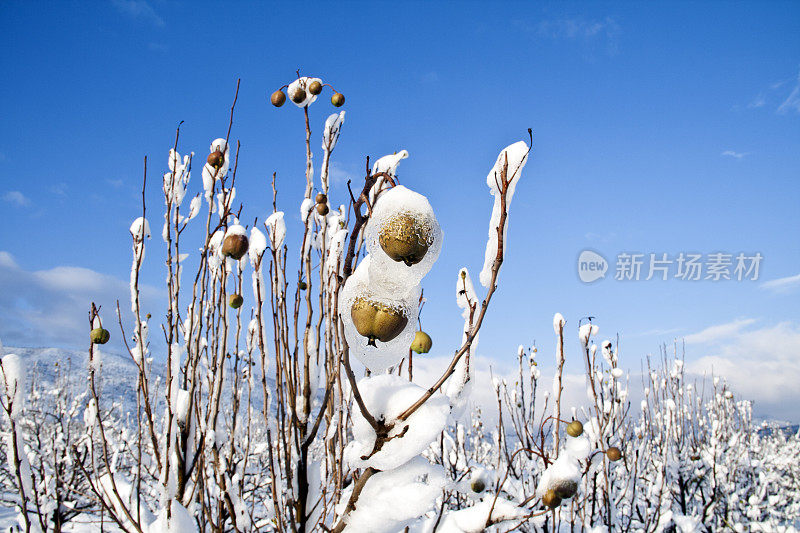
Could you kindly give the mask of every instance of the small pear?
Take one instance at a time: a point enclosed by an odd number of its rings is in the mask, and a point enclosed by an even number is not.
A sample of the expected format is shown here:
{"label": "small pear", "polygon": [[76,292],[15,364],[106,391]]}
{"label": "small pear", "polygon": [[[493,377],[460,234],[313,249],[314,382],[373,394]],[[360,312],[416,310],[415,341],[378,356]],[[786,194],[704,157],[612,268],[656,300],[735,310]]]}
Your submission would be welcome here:
{"label": "small pear", "polygon": [[297,88],[291,95],[291,98],[294,103],[299,104],[306,100],[307,95],[305,90],[301,88]]}
{"label": "small pear", "polygon": [[318,81],[313,81],[308,87],[308,92],[313,95],[319,95],[322,91],[322,84]]}
{"label": "small pear", "polygon": [[580,421],[574,420],[567,425],[566,431],[568,435],[572,437],[576,437],[580,436],[583,432],[583,425]]}
{"label": "small pear", "polygon": [[605,451],[606,455],[610,461],[614,462],[620,460],[622,456],[620,449],[616,447],[610,447]]}
{"label": "small pear", "polygon": [[213,168],[218,169],[223,165],[224,161],[224,156],[222,152],[218,149],[208,155],[207,159],[207,163]]}
{"label": "small pear", "polygon": [[110,332],[102,327],[91,329],[90,335],[90,339],[93,344],[106,344],[110,338]]}
{"label": "small pear", "polygon": [[325,203],[320,203],[316,204],[316,209],[317,213],[321,216],[326,216],[329,212],[329,208],[327,204]]}
{"label": "small pear", "polygon": [[345,101],[345,96],[340,93],[336,93],[336,92],[331,96],[331,101],[332,105],[336,107],[340,107],[344,105]]}
{"label": "small pear", "polygon": [[432,346],[432,340],[430,336],[422,330],[416,332],[414,340],[411,345],[410,349],[419,354],[423,354],[429,352]]}
{"label": "small pear", "polygon": [[276,107],[281,107],[285,103],[286,97],[285,93],[281,90],[276,90],[278,91],[273,92],[270,98],[271,103]]}
{"label": "small pear", "polygon": [[327,203],[327,195],[325,195],[325,194],[321,192],[316,195],[315,199],[315,203],[319,204],[323,203]]}
{"label": "small pear", "polygon": [[230,295],[228,303],[231,308],[236,309],[240,308],[242,306],[243,302],[243,297],[239,294],[234,294]]}
{"label": "small pear", "polygon": [[480,493],[484,491],[486,487],[485,488],[485,484],[483,480],[479,478],[475,479],[471,483],[470,487],[472,491],[476,493]]}
{"label": "small pear", "polygon": [[429,246],[430,233],[429,229],[424,227],[410,214],[400,213],[385,221],[379,230],[378,240],[381,247],[390,258],[397,262],[402,262],[409,266],[419,263],[427,253]]}
{"label": "small pear", "polygon": [[368,345],[376,346],[375,341],[388,342],[397,337],[406,327],[408,319],[402,311],[366,298],[357,298],[351,306],[351,317],[358,333],[363,336],[368,338]]}
{"label": "small pear", "polygon": [[547,507],[551,509],[555,509],[561,504],[561,500],[554,490],[550,488],[542,497],[542,503]]}
{"label": "small pear", "polygon": [[301,290],[306,290],[307,288],[308,287],[306,282],[304,281],[299,281],[298,284],[298,288]]}
{"label": "small pear", "polygon": [[245,235],[237,234],[232,234],[225,237],[221,251],[224,256],[239,260],[247,253],[249,245],[248,239]]}

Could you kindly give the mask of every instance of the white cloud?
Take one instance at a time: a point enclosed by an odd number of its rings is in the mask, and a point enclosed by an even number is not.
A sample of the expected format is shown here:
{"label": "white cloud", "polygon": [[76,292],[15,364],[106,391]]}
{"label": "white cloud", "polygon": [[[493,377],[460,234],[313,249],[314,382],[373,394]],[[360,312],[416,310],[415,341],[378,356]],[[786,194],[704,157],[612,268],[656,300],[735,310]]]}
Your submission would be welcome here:
{"label": "white cloud", "polygon": [[144,0],[112,0],[112,5],[120,12],[132,18],[144,20],[156,26],[162,27],[165,26],[165,22],[155,11],[149,3]]}
{"label": "white cloud", "polygon": [[729,326],[730,334],[723,336],[717,336],[705,343],[703,348],[706,354],[698,359],[687,361],[687,371],[696,374],[712,374],[725,378],[739,397],[754,400],[754,415],[798,421],[797,407],[800,403],[800,356],[800,323],[784,322],[755,329],[748,329],[741,326],[742,321],[736,321]]}
{"label": "white cloud", "polygon": [[766,103],[766,99],[764,95],[760,94],[752,100],[747,106],[749,108],[758,108],[763,107]]}
{"label": "white cloud", "polygon": [[7,202],[15,204],[22,207],[28,206],[31,204],[30,199],[25,196],[22,192],[18,191],[7,191],[3,196],[3,200]]}
{"label": "white cloud", "polygon": [[763,282],[760,286],[761,288],[772,291],[776,293],[788,293],[800,287],[800,274]]}
{"label": "white cloud", "polygon": [[726,150],[721,153],[721,156],[725,156],[732,157],[739,160],[743,159],[749,153],[743,152],[737,152],[730,150]]}
{"label": "white cloud", "polygon": [[731,338],[739,332],[743,328],[754,323],[756,319],[738,319],[728,323],[712,326],[702,330],[700,332],[688,335],[684,339],[687,344],[698,344],[709,343]]}
{"label": "white cloud", "polygon": [[[7,344],[19,346],[38,346],[85,347],[88,328],[88,309],[92,301],[102,306],[102,314],[112,333],[112,341],[120,343],[118,328],[109,327],[116,323],[116,300],[120,300],[124,323],[130,324],[129,286],[128,281],[82,267],[60,266],[46,270],[28,271],[19,266],[10,253],[0,250],[0,338]],[[141,286],[144,309],[154,309],[160,292],[155,287]]]}
{"label": "white cloud", "polygon": [[800,114],[800,74],[799,72],[792,90],[785,100],[784,100],[777,109],[778,114],[785,114],[790,111],[794,111]]}

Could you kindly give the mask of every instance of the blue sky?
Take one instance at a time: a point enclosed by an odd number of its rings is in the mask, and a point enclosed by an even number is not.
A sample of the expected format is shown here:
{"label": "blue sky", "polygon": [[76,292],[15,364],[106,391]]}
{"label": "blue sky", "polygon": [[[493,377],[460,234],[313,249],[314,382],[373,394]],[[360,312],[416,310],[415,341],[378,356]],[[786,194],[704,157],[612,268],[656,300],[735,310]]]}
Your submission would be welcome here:
{"label": "blue sky", "polygon": [[[423,284],[428,301],[423,318],[438,355],[450,354],[460,340],[460,318],[452,292],[458,267],[480,271],[491,203],[484,179],[501,148],[534,132],[534,148],[512,205],[509,255],[479,349],[499,366],[508,365],[518,344],[539,343],[541,353],[552,353],[552,313],[561,312],[574,327],[581,316],[596,315],[603,338],[621,334],[623,360],[636,371],[644,354],[657,352],[659,343],[686,337],[690,369],[720,368],[742,393],[757,398],[757,408],[791,418],[800,397],[794,390],[800,375],[800,208],[800,5],[791,2],[633,3],[335,3],[281,4],[116,0],[109,2],[3,2],[0,11],[4,21],[0,129],[0,203],[7,219],[0,229],[0,336],[5,344],[83,346],[86,299],[97,298],[109,309],[117,296],[125,302],[131,251],[127,227],[138,212],[143,155],[149,155],[151,184],[164,170],[177,123],[184,120],[179,150],[205,155],[210,140],[224,136],[236,79],[242,79],[232,138],[242,141],[237,197],[245,199],[245,219],[264,218],[272,208],[268,177],[278,172],[279,200],[293,223],[304,186],[303,113],[289,105],[277,110],[267,103],[268,94],[293,78],[294,70],[323,77],[347,96],[347,117],[335,158],[333,202],[343,203],[347,176],[359,181],[367,154],[374,158],[406,148],[412,154],[399,168],[401,181],[428,196],[446,233],[442,256]],[[759,281],[614,281],[614,258],[621,251],[648,253],[762,253]],[[613,263],[606,279],[584,285],[576,274],[576,256],[588,247]],[[314,146],[318,146],[324,119],[335,109],[323,100],[311,107]],[[155,302],[164,277],[154,254],[144,272]],[[162,201],[155,186],[147,190],[152,222]],[[575,339],[571,368],[579,373]]]}

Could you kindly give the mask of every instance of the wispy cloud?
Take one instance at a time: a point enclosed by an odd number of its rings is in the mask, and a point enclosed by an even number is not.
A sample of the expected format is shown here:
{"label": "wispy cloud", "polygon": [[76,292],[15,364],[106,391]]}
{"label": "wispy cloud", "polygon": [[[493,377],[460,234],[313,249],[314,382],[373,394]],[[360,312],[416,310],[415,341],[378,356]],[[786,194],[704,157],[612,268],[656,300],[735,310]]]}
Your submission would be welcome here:
{"label": "wispy cloud", "polygon": [[567,18],[542,20],[537,23],[533,24],[517,20],[516,25],[529,32],[533,33],[542,38],[570,40],[578,40],[589,41],[602,40],[606,42],[609,53],[614,54],[618,51],[617,39],[620,32],[620,28],[616,20],[611,17],[606,17],[601,19]]}
{"label": "wispy cloud", "polygon": [[18,191],[8,191],[2,196],[3,200],[10,203],[15,204],[21,207],[29,206],[31,203],[30,199],[25,196],[22,192]]}
{"label": "wispy cloud", "polygon": [[766,103],[766,99],[763,93],[761,94],[760,94],[751,101],[747,106],[749,108],[758,108],[763,107]]}
{"label": "wispy cloud", "polygon": [[800,274],[790,276],[767,281],[760,285],[761,288],[767,290],[777,293],[788,293],[800,287]]}
{"label": "wispy cloud", "polygon": [[[115,303],[118,298],[124,302],[129,293],[129,281],[81,267],[59,266],[45,270],[31,271],[20,266],[11,254],[0,250],[0,337],[5,343],[20,346],[45,346],[78,347],[84,345],[88,325],[86,321],[88,307],[92,301],[103,306],[104,317],[110,324],[115,321]],[[159,289],[144,285],[142,289],[142,298],[148,303],[143,307],[155,307],[159,294]],[[131,321],[130,306],[121,305],[124,323]],[[115,341],[119,342],[119,335],[114,335]]]}
{"label": "wispy cloud", "polygon": [[800,72],[799,72],[793,88],[790,93],[777,109],[778,114],[785,114],[792,111],[800,113]]}
{"label": "wispy cloud", "polygon": [[721,153],[721,156],[725,156],[734,158],[740,160],[749,154],[746,152],[737,152],[730,150],[726,150]]}
{"label": "wispy cloud", "polygon": [[112,0],[112,5],[121,13],[132,18],[145,21],[156,26],[161,27],[165,26],[164,20],[158,15],[150,4],[144,0]]}
{"label": "wispy cloud", "polygon": [[686,336],[685,339],[686,344],[700,344],[714,342],[734,336],[741,330],[747,326],[755,323],[755,319],[738,319],[731,322],[712,326],[704,329],[699,332]]}
{"label": "wispy cloud", "polygon": [[107,179],[106,182],[110,185],[115,188],[119,188],[122,187],[123,183],[124,183],[122,179]]}
{"label": "wispy cloud", "polygon": [[800,324],[788,322],[757,328],[748,328],[741,324],[745,321],[735,321],[724,336],[717,336],[700,347],[691,350],[703,349],[707,354],[696,360],[687,362],[687,371],[696,374],[712,374],[725,378],[737,395],[755,401],[755,414],[763,416],[797,419],[798,415],[796,406],[800,404],[800,389],[796,386],[800,379],[800,359],[797,355],[800,344]]}

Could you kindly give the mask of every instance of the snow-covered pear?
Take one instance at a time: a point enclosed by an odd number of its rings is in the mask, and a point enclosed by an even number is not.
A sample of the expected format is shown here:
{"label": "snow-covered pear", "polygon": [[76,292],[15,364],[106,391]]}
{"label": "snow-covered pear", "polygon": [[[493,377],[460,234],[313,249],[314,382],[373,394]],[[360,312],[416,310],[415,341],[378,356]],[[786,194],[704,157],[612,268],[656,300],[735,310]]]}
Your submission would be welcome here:
{"label": "snow-covered pear", "polygon": [[243,297],[239,294],[234,294],[230,295],[228,303],[231,308],[236,309],[240,308],[242,306],[243,302]]}
{"label": "snow-covered pear", "polygon": [[92,344],[105,344],[110,340],[110,335],[109,331],[101,327],[91,329],[90,337]]}
{"label": "snow-covered pear", "polygon": [[583,424],[579,421],[575,420],[568,424],[566,430],[567,434],[572,437],[579,437],[583,432]]}
{"label": "snow-covered pear", "polygon": [[561,504],[561,498],[556,494],[555,490],[551,489],[546,491],[542,498],[542,503],[547,507],[553,509],[557,507]]}
{"label": "snow-covered pear", "polygon": [[406,327],[408,320],[403,311],[366,298],[357,298],[353,303],[351,309],[351,317],[358,333],[369,340],[368,345],[376,346],[375,341],[388,342],[397,337]]}
{"label": "snow-covered pear", "polygon": [[327,204],[328,203],[318,203],[316,206],[316,210],[319,215],[322,216],[326,216],[329,212],[329,208]]}
{"label": "snow-covered pear", "polygon": [[574,480],[570,479],[557,480],[553,485],[552,489],[560,499],[568,499],[572,497],[576,494],[578,488],[578,484]]}
{"label": "snow-covered pear", "polygon": [[610,447],[605,451],[606,455],[610,461],[614,462],[620,460],[622,456],[620,449],[616,447]]}
{"label": "snow-covered pear", "polygon": [[285,103],[286,97],[285,93],[280,90],[276,90],[278,91],[273,92],[270,98],[271,103],[276,107],[281,107]]}
{"label": "snow-covered pear", "polygon": [[315,80],[308,87],[308,92],[313,95],[319,95],[322,91],[322,85],[320,82]]}
{"label": "snow-covered pear", "polygon": [[411,349],[418,354],[423,354],[429,352],[432,346],[432,340],[430,336],[423,331],[420,330],[416,332],[414,340],[411,345]]}
{"label": "snow-covered pear", "polygon": [[340,107],[344,105],[345,101],[345,96],[340,93],[334,93],[331,98],[331,103],[336,107]]}
{"label": "snow-covered pear", "polygon": [[290,96],[293,102],[297,104],[301,103],[306,100],[307,95],[305,90],[301,88],[297,88]]}
{"label": "snow-covered pear", "polygon": [[470,487],[472,491],[476,493],[480,493],[484,491],[485,489],[485,484],[483,480],[479,478],[475,479],[471,483]]}
{"label": "snow-covered pear", "polygon": [[222,255],[238,260],[242,258],[247,253],[249,245],[248,239],[244,232],[232,231],[235,228],[230,228],[224,239],[221,251]]}
{"label": "snow-covered pear", "polygon": [[378,239],[381,247],[390,258],[397,262],[402,262],[409,266],[419,263],[427,253],[431,239],[430,228],[417,223],[414,217],[406,213],[399,213],[384,222],[379,231]]}
{"label": "snow-covered pear", "polygon": [[208,155],[207,159],[207,163],[213,168],[218,169],[223,165],[224,161],[224,156],[222,152],[218,149]]}

